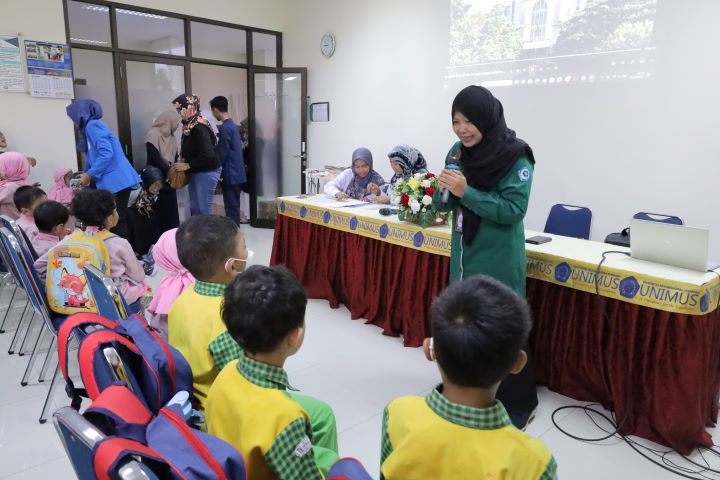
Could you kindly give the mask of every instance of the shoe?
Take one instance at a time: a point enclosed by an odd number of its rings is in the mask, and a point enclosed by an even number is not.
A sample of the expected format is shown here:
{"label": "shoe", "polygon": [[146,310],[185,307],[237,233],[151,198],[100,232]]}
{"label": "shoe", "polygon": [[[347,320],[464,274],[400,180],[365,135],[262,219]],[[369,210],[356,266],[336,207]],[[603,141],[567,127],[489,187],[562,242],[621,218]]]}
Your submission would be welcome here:
{"label": "shoe", "polygon": [[242,224],[249,224],[250,222],[250,220],[246,218],[241,218],[243,219],[240,219],[239,223]]}

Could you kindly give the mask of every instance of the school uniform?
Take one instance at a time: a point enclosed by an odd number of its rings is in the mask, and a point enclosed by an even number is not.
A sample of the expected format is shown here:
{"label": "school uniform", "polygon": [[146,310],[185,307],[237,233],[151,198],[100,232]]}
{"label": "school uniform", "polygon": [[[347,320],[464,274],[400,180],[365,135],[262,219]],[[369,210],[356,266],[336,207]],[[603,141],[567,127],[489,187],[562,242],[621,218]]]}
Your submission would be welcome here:
{"label": "school uniform", "polygon": [[201,409],[204,407],[210,388],[218,374],[226,364],[242,356],[242,350],[229,334],[221,317],[221,307],[225,290],[225,285],[197,281],[192,287],[186,289],[174,302],[168,314],[168,335],[169,343],[179,350],[189,362],[193,373],[193,392]]}
{"label": "school uniform", "polygon": [[228,364],[216,379],[208,395],[206,413],[208,432],[234,445],[243,455],[246,461],[249,479],[258,480],[273,479],[286,480],[321,480],[338,459],[337,435],[334,415],[328,405],[312,398],[290,393],[291,387],[284,369],[257,361],[243,355],[239,359]]}
{"label": "school uniform", "polygon": [[21,227],[32,244],[39,233],[39,231],[35,223],[33,216],[21,213],[19,217],[16,221],[17,225]]}
{"label": "school uniform", "polygon": [[34,262],[34,267],[42,281],[45,281],[47,273],[47,267],[50,250],[60,242],[59,237],[41,232],[38,235],[34,240],[33,245],[39,258]]}
{"label": "school uniform", "polygon": [[426,397],[407,396],[399,398],[391,402],[384,411],[382,431],[381,464],[381,479],[388,480],[402,479],[406,480],[440,478],[464,479],[495,478],[526,480],[548,480],[556,478],[557,465],[552,455],[540,441],[515,428],[501,402],[497,401],[494,406],[484,409],[470,407],[450,402],[442,394],[441,384]]}

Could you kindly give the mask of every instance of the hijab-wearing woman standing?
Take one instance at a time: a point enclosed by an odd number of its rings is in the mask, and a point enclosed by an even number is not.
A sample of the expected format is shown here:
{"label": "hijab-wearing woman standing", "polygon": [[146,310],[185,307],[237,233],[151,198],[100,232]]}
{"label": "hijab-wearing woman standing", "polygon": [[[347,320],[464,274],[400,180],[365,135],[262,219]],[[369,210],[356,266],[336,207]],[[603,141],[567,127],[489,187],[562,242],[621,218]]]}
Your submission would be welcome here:
{"label": "hijab-wearing woman standing", "polygon": [[[176,162],[178,155],[178,146],[174,134],[181,122],[179,114],[174,110],[168,110],[157,117],[145,137],[147,157],[146,165],[158,168],[166,178],[172,165]],[[161,233],[179,226],[179,215],[176,191],[163,181],[163,185],[154,208],[157,213],[158,226]]]}
{"label": "hijab-wearing woman standing", "polygon": [[83,175],[79,179],[79,186],[88,186],[92,180],[98,189],[104,189],[113,193],[116,202],[119,219],[117,226],[113,228],[112,232],[124,238],[128,238],[129,233],[127,225],[127,206],[130,192],[138,187],[141,181],[139,176],[128,160],[117,137],[101,120],[103,113],[101,105],[94,100],[88,99],[73,101],[66,110],[68,116],[75,124],[79,133],[78,151],[86,153],[87,157]]}
{"label": "hijab-wearing woman standing", "polygon": [[388,155],[389,161],[394,174],[390,181],[381,189],[383,194],[382,196],[376,198],[376,203],[390,203],[390,196],[396,184],[403,179],[407,180],[412,176],[416,174],[423,174],[428,172],[426,160],[419,150],[407,144],[400,144],[392,148]]}
{"label": "hijab-wearing woman standing", "polygon": [[[451,149],[445,162],[458,165],[460,170],[445,169],[438,178],[440,187],[449,190],[451,194],[447,203],[443,203],[440,191],[433,199],[439,208],[455,212],[453,219],[450,276],[451,283],[473,275],[483,274],[494,278],[514,289],[524,299],[526,291],[526,276],[525,237],[523,221],[528,205],[535,162],[531,148],[506,126],[502,103],[488,90],[479,86],[471,86],[462,90],[456,97],[452,105],[452,128],[460,140]],[[531,418],[537,404],[532,361],[521,373],[509,376],[501,385],[497,395],[506,407],[515,425],[522,429]],[[528,359],[533,358],[528,351]]]}
{"label": "hijab-wearing woman standing", "polygon": [[211,214],[213,197],[221,172],[221,161],[215,150],[217,139],[211,128],[207,119],[201,115],[199,97],[189,94],[184,94],[177,97],[173,102],[182,119],[183,131],[181,146],[181,161],[174,164],[172,168],[178,171],[188,171],[191,175],[189,187],[191,215]]}
{"label": "hijab-wearing woman standing", "polygon": [[360,147],[353,152],[351,167],[345,170],[332,181],[325,185],[324,190],[326,194],[334,196],[340,200],[351,198],[359,200],[365,199],[370,195],[380,195],[380,189],[385,183],[384,178],[373,169],[373,159],[372,154],[368,148]]}

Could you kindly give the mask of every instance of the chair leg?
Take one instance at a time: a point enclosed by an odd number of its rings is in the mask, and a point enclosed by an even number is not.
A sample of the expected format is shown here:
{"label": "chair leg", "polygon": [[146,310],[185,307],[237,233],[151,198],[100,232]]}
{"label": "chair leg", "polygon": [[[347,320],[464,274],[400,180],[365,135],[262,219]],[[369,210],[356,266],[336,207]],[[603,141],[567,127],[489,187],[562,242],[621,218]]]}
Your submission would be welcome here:
{"label": "chair leg", "polygon": [[45,325],[41,316],[36,313],[33,307],[33,315],[32,315],[27,329],[24,336],[23,341],[20,348],[18,352],[19,356],[23,356],[28,353],[32,353],[32,351],[26,349],[26,345],[29,339],[33,338],[31,335],[34,328],[37,322],[36,319],[39,319],[40,323],[40,335],[44,331]]}
{"label": "chair leg", "polygon": [[51,359],[53,358],[54,348],[56,343],[57,337],[53,335],[42,367],[38,381],[42,384],[46,379],[47,372],[49,368]]}
{"label": "chair leg", "polygon": [[44,406],[39,419],[39,423],[43,424],[46,423],[49,413],[50,408],[55,391],[59,383],[61,377],[60,372],[60,366],[57,362],[56,366],[52,381],[49,387],[48,394],[46,398]]}
{"label": "chair leg", "polygon": [[24,308],[20,318],[12,341],[9,349],[7,354],[11,354],[15,353],[15,348],[18,346],[16,345],[20,338],[21,331],[23,330],[25,319],[30,302],[28,300]]}
{"label": "chair leg", "polygon": [[11,297],[6,310],[3,317],[2,324],[0,324],[0,333],[5,333],[4,327],[10,312],[13,308],[16,296],[19,286],[15,285],[12,292]]}
{"label": "chair leg", "polygon": [[40,346],[46,330],[46,326],[42,323],[33,350],[21,382],[21,386],[25,386],[28,384],[28,380],[33,367],[39,354]]}

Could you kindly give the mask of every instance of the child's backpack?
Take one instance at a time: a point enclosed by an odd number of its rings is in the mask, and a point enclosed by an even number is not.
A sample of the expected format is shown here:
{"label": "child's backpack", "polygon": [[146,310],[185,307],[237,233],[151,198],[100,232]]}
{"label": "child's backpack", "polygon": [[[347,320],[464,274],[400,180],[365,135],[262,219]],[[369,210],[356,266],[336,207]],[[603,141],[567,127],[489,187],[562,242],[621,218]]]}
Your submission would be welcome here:
{"label": "child's backpack", "polygon": [[357,459],[346,457],[339,460],[334,464],[328,473],[327,480],[373,480],[372,478],[362,464]]}
{"label": "child's backpack", "polygon": [[[83,396],[94,400],[109,386],[119,383],[125,384],[143,403],[154,414],[179,391],[192,392],[192,370],[182,354],[164,341],[160,335],[142,317],[135,315],[116,323],[97,314],[85,313],[74,315],[63,322],[58,333],[58,356],[61,369],[67,384],[67,393],[73,399],[72,406],[78,410]],[[79,345],[78,356],[79,370],[85,389],[76,388],[69,374],[69,350],[72,338],[76,338]]]}
{"label": "child's backpack", "polygon": [[211,479],[234,480],[247,480],[247,473],[243,457],[239,451],[223,440],[190,428],[186,423],[180,407],[176,405],[162,408],[154,419],[138,399],[123,386],[113,385],[106,389],[84,413],[85,418],[108,436],[97,444],[93,453],[94,470],[98,479],[112,479],[119,465],[130,459],[139,459],[160,478],[191,480]]}
{"label": "child's backpack", "polygon": [[46,281],[48,301],[51,309],[58,314],[67,315],[84,312],[96,312],[97,308],[90,292],[84,272],[84,268],[89,265],[93,265],[106,274],[110,275],[110,259],[104,241],[116,235],[104,230],[94,232],[77,230],[50,250],[47,267],[47,277]]}

